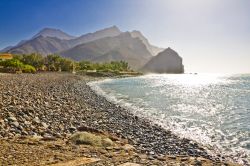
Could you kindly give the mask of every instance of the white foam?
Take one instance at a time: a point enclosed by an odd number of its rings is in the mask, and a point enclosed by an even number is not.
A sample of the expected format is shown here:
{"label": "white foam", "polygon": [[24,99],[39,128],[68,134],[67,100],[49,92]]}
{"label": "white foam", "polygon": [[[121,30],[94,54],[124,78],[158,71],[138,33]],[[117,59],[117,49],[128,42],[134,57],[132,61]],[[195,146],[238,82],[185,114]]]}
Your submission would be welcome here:
{"label": "white foam", "polygon": [[[211,136],[210,132],[217,133],[223,136],[224,134],[219,130],[215,132],[214,127],[206,128],[206,130],[202,130],[199,128],[192,127],[187,129],[186,124],[182,124],[181,121],[178,121],[178,116],[176,117],[173,116],[172,119],[163,120],[165,115],[158,110],[156,110],[153,108],[147,107],[147,103],[144,103],[144,101],[139,99],[134,103],[129,101],[129,96],[125,96],[125,95],[112,90],[102,90],[101,85],[106,83],[113,82],[115,79],[106,79],[106,80],[90,82],[88,84],[91,88],[93,90],[99,95],[103,96],[109,101],[113,103],[117,104],[127,109],[132,113],[140,117],[145,118],[150,118],[151,121],[160,125],[168,130],[170,130],[175,134],[182,137],[197,141],[205,146],[210,147],[218,153],[231,157],[231,155],[234,155],[236,160],[240,163],[244,163],[240,158],[246,156],[246,152],[242,148],[234,149],[233,148],[228,151],[224,151],[224,147],[218,142],[213,142],[210,137]],[[157,75],[149,75],[145,76],[138,77],[143,79],[148,78],[157,78]],[[139,107],[137,103],[142,103],[143,107]],[[213,125],[208,123],[206,127]],[[191,120],[186,119],[185,121],[191,122]],[[145,94],[150,96],[150,93]],[[182,116],[182,120],[185,120],[183,117]],[[221,80],[215,80],[218,82]],[[165,84],[163,81],[161,84]],[[215,114],[214,110],[212,113]],[[173,76],[174,78],[177,76]],[[210,83],[210,79],[208,82]]]}

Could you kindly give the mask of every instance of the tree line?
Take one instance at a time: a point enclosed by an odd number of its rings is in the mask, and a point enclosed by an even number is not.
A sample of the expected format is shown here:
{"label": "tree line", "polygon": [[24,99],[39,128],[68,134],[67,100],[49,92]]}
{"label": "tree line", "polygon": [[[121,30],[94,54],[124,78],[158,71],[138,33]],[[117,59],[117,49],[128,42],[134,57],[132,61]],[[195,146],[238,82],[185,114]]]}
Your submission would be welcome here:
{"label": "tree line", "polygon": [[127,62],[123,61],[113,61],[105,63],[93,63],[89,61],[83,61],[77,62],[71,59],[65,58],[55,54],[44,56],[38,54],[32,53],[34,54],[14,55],[12,59],[1,61],[0,59],[0,66],[4,71],[9,72],[15,72],[34,73],[38,71],[63,71],[67,72],[78,71],[86,71],[91,70],[107,72],[118,72],[125,71],[127,72],[132,71],[129,66]]}

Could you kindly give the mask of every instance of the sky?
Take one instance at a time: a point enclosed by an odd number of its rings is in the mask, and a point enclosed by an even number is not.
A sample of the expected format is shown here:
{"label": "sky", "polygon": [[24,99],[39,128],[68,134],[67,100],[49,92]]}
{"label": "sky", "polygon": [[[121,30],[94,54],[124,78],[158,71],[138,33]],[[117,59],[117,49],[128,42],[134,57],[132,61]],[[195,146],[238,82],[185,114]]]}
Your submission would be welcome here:
{"label": "sky", "polygon": [[153,44],[165,48],[170,47],[177,51],[182,58],[184,63],[186,72],[227,73],[250,73],[250,0],[71,0],[0,0],[0,19],[1,23],[0,30],[0,48],[16,44],[21,40],[30,38],[43,28],[48,27],[60,29],[72,35],[78,36],[90,32],[115,25],[123,31],[140,30],[148,39]]}

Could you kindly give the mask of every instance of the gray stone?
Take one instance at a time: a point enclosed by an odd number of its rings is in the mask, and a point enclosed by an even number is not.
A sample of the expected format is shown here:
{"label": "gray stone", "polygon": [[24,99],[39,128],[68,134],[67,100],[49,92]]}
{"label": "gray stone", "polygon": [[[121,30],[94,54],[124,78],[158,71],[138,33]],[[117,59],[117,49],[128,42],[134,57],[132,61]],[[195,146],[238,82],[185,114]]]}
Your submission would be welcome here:
{"label": "gray stone", "polygon": [[19,127],[19,123],[16,121],[12,122],[11,121],[11,125],[15,126],[17,129]]}
{"label": "gray stone", "polygon": [[135,163],[128,162],[124,163],[117,166],[140,166],[142,165]]}
{"label": "gray stone", "polygon": [[40,119],[37,117],[36,116],[33,120],[33,122],[37,123],[38,125],[40,123]]}
{"label": "gray stone", "polygon": [[9,118],[8,116],[8,120],[14,122],[12,121],[17,121],[17,120],[14,116],[10,116]]}

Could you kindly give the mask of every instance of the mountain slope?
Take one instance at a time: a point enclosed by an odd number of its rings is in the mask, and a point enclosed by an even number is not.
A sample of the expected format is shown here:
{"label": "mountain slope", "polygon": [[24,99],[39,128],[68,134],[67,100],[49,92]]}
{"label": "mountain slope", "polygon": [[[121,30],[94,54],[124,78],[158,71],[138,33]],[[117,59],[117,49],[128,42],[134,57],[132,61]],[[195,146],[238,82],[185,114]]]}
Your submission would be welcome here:
{"label": "mountain slope", "polygon": [[84,35],[81,36],[77,38],[75,38],[61,31],[56,29],[46,28],[42,30],[31,39],[29,40],[24,40],[18,43],[16,46],[5,49],[3,50],[6,52],[18,54],[27,54],[37,52],[35,53],[40,53],[44,55],[50,54],[61,51],[66,50],[75,46],[81,44],[89,42],[106,37],[110,37],[119,35],[121,32],[117,27],[113,26],[113,27],[108,28]]}
{"label": "mountain slope", "polygon": [[0,51],[0,52],[4,52],[2,53],[6,52],[12,48],[13,48],[13,46],[9,46],[7,47],[6,47],[1,50]]}
{"label": "mountain slope", "polygon": [[167,48],[151,59],[142,69],[142,71],[146,72],[157,73],[183,73],[184,71],[184,67],[182,63],[182,58],[178,55],[179,54],[170,48]]}
{"label": "mountain slope", "polygon": [[14,54],[22,54],[39,53],[45,55],[57,52],[62,50],[67,49],[71,47],[65,40],[61,40],[57,38],[53,37],[47,37],[39,36],[26,42],[16,47],[11,48],[8,52]]}
{"label": "mountain slope", "polygon": [[106,62],[118,60],[122,60],[127,61],[132,68],[137,69],[143,66],[152,56],[145,46],[141,40],[137,38],[133,38],[129,32],[124,32],[126,33],[122,33],[118,36],[112,37],[108,37],[93,41],[88,43],[82,44],[68,50],[64,51],[60,53],[61,55],[78,61],[81,60],[87,60],[97,62]]}
{"label": "mountain slope", "polygon": [[133,30],[135,31],[130,32],[132,37],[136,38],[137,37],[142,40],[142,41],[145,45],[150,53],[154,56],[158,54],[159,53],[165,49],[161,48],[160,48],[156,46],[151,45],[146,37],[139,31]]}
{"label": "mountain slope", "polygon": [[72,46],[74,46],[85,43],[94,41],[95,40],[96,40],[107,37],[113,37],[118,35],[122,33],[119,29],[118,27],[114,26],[107,28],[97,31],[93,33],[89,33],[81,36],[72,40],[69,41]]}

